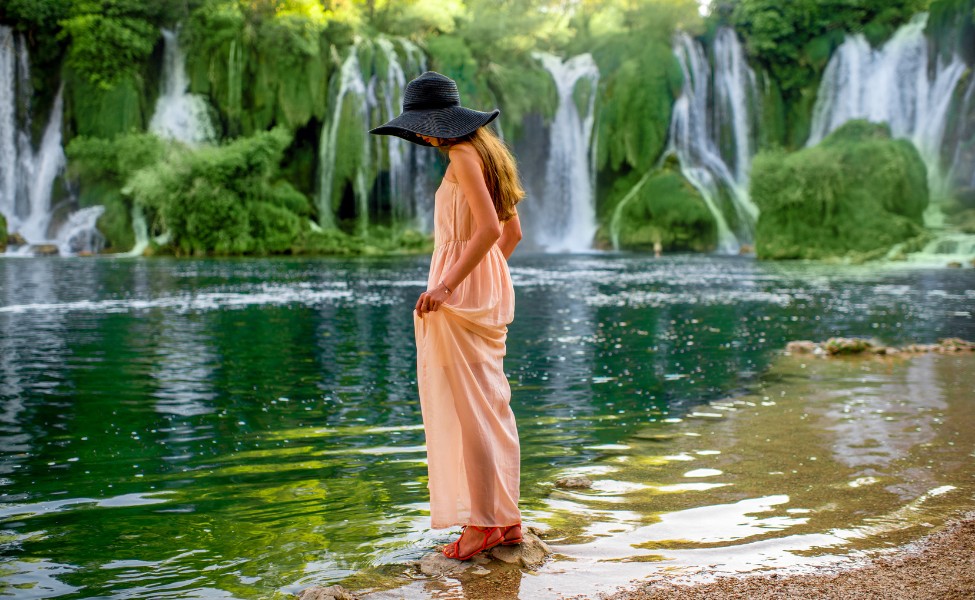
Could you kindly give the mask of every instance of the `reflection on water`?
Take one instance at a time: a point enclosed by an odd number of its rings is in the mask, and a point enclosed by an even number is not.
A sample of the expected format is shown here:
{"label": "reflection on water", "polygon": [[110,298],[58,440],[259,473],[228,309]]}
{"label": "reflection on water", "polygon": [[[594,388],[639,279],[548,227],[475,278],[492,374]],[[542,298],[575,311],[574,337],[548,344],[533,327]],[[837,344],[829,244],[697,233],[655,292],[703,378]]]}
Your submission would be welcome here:
{"label": "reflection on water", "polygon": [[[426,257],[362,260],[10,260],[0,262],[0,545],[0,598],[174,597],[268,598],[365,572],[350,584],[401,585],[401,566],[452,535],[428,529],[422,429],[416,395],[411,308],[425,281]],[[402,594],[486,597],[501,590],[531,598],[552,597],[551,589],[581,593],[664,568],[718,564],[726,571],[827,560],[833,555],[909,538],[971,496],[972,369],[949,357],[922,357],[906,363],[784,361],[767,371],[786,340],[844,335],[877,336],[887,343],[928,342],[949,334],[975,339],[973,272],[877,269],[767,264],[741,259],[611,256],[525,256],[512,261],[518,304],[506,360],[523,446],[523,505],[526,518],[547,528],[559,551],[576,560],[556,562],[523,581],[520,571],[504,571],[482,581],[418,582]],[[582,473],[596,481],[591,491],[554,490],[555,478]]]}

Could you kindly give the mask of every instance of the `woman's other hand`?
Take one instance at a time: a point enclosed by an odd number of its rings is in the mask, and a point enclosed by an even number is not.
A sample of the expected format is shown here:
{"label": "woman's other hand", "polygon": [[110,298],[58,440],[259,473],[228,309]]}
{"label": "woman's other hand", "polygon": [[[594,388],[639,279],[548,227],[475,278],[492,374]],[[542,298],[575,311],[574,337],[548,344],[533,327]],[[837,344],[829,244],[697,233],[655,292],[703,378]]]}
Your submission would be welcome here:
{"label": "woman's other hand", "polygon": [[446,301],[450,294],[445,284],[442,283],[435,288],[429,289],[422,293],[419,297],[415,307],[417,314],[421,319],[426,312],[436,312],[442,304]]}

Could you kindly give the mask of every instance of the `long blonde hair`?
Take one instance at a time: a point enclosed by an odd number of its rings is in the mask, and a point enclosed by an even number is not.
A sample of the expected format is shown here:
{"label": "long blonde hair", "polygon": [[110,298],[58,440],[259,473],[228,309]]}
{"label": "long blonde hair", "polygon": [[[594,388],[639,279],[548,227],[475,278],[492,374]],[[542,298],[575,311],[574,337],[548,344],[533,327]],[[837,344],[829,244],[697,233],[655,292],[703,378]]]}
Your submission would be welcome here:
{"label": "long blonde hair", "polygon": [[[468,142],[477,150],[483,165],[483,174],[486,186],[490,194],[500,222],[505,223],[515,216],[515,206],[525,197],[525,192],[521,185],[515,161],[508,147],[487,126],[482,126],[467,136],[455,140],[444,140],[449,144]],[[448,153],[450,147],[440,146],[441,152]]]}

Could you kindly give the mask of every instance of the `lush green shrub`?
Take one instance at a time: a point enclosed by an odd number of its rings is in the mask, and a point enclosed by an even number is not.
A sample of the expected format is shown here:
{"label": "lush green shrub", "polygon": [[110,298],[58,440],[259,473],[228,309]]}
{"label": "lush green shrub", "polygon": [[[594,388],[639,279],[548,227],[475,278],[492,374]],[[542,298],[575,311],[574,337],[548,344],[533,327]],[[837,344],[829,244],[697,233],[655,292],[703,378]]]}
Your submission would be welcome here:
{"label": "lush green shrub", "polygon": [[894,244],[911,238],[923,232],[923,212],[929,201],[925,165],[911,142],[891,139],[888,127],[861,121],[851,121],[828,136],[820,145],[789,154],[780,151],[760,152],[752,165],[751,196],[761,212],[757,226],[756,252],[760,258],[825,258],[884,251]]}
{"label": "lush green shrub", "polygon": [[279,181],[279,163],[292,138],[282,127],[218,147],[204,147],[191,151],[187,149],[170,154],[167,159],[139,171],[127,182],[126,191],[156,219],[155,227],[169,233],[172,250],[180,254],[261,254],[287,252],[299,237],[304,217],[311,209],[307,199],[286,182]]}

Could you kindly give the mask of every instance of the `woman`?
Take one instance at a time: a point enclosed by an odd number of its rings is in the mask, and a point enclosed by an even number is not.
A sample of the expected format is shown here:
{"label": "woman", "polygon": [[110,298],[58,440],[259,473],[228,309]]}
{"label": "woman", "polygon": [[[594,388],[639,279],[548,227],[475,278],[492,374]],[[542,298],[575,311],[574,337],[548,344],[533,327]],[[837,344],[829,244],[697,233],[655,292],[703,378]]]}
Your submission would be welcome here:
{"label": "woman", "polygon": [[398,136],[418,144],[437,147],[449,156],[449,165],[435,197],[435,247],[431,262],[427,290],[417,299],[414,315],[419,393],[427,446],[431,518],[433,529],[464,525],[462,536],[442,549],[446,556],[464,561],[498,544],[521,543],[521,517],[518,507],[520,476],[520,450],[516,424],[510,405],[510,387],[503,371],[507,325],[513,320],[514,296],[507,261],[522,236],[515,205],[524,197],[513,158],[501,141],[486,127],[501,111],[483,112],[461,107],[456,82],[436,72],[426,72],[406,85],[402,114],[370,133]]}

